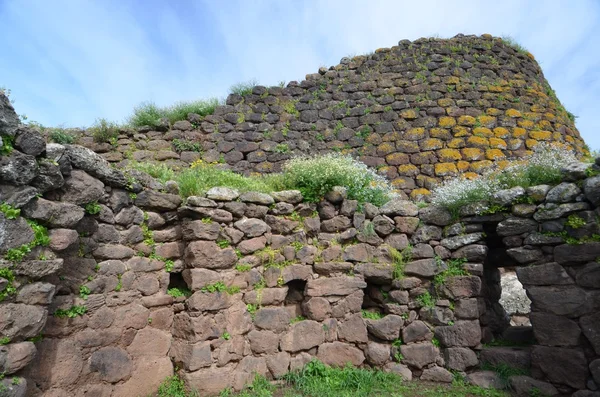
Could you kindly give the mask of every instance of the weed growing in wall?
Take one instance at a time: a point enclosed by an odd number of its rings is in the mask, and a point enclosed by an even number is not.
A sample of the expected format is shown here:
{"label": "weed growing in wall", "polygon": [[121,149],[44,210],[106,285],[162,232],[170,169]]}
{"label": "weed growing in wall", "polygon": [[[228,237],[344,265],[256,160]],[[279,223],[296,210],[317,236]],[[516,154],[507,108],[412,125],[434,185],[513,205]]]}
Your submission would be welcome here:
{"label": "weed growing in wall", "polygon": [[119,126],[115,123],[107,120],[101,117],[101,119],[97,119],[90,129],[89,129],[92,133],[93,138],[95,142],[102,143],[108,143],[115,144],[119,134]]}
{"label": "weed growing in wall", "polygon": [[139,162],[135,161],[131,161],[127,164],[128,169],[133,169],[144,172],[163,183],[164,183],[170,180],[175,180],[175,171],[171,168],[165,164],[161,163]]}
{"label": "weed growing in wall", "polygon": [[222,105],[222,101],[216,98],[205,99],[190,101],[182,101],[178,102],[173,105],[165,107],[160,107],[152,102],[144,102],[135,107],[132,114],[128,119],[128,124],[133,127],[139,127],[146,126],[155,127],[159,125],[161,117],[168,120],[172,124],[178,121],[187,120],[190,113],[198,114],[202,117],[212,114],[217,106]]}
{"label": "weed growing in wall", "polygon": [[48,135],[53,142],[60,144],[71,144],[74,142],[75,138],[73,135],[61,128],[55,128],[51,129]]}
{"label": "weed growing in wall", "polygon": [[516,186],[527,187],[545,184],[559,184],[562,176],[561,171],[565,166],[577,161],[574,152],[548,144],[539,144],[531,155],[516,163],[501,170],[497,169],[492,169],[480,177],[472,179],[458,178],[446,181],[432,191],[432,204],[447,208],[457,216],[460,208],[471,203],[488,201],[498,190],[511,188]]}
{"label": "weed growing in wall", "polygon": [[251,94],[253,89],[258,83],[255,79],[244,82],[237,83],[231,86],[229,90],[230,94],[237,94],[243,97],[247,96],[247,95]]}
{"label": "weed growing in wall", "polygon": [[392,194],[392,189],[387,180],[365,165],[349,156],[332,153],[320,156],[310,157],[299,157],[288,161],[283,168],[284,181],[288,188],[294,188],[300,190],[307,201],[318,201],[335,186],[343,186],[347,188],[348,198],[357,200],[361,202],[369,202],[377,205],[381,205],[387,202]]}

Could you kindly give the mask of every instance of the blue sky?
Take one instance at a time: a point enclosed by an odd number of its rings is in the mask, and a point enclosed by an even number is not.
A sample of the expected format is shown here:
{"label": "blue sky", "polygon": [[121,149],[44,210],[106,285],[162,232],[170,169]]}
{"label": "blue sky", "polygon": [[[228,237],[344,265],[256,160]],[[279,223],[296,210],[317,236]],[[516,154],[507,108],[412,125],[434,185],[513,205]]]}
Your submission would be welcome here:
{"label": "blue sky", "polygon": [[17,111],[45,125],[87,126],[100,116],[122,122],[137,103],[150,100],[164,106],[177,101],[213,96],[224,97],[233,83],[255,79],[264,85],[274,85],[281,81],[301,80],[321,66],[336,65],[343,56],[369,52],[379,47],[391,47],[400,40],[431,36],[450,37],[458,33],[473,34],[490,33],[497,36],[510,35],[534,54],[565,107],[577,116],[577,126],[591,148],[600,149],[600,37],[600,0],[504,0],[500,2],[468,0],[391,1],[375,0],[211,0],[97,0],[0,0],[0,55],[0,85],[11,89]]}

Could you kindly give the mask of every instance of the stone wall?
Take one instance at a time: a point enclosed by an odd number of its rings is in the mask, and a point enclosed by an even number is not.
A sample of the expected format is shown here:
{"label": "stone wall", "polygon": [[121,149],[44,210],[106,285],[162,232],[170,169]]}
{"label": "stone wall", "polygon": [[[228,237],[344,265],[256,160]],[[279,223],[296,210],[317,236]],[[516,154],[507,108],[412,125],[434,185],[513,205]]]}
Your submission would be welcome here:
{"label": "stone wall", "polygon": [[[15,149],[0,156],[0,220],[0,342],[0,372],[4,372],[3,391],[12,396],[123,396],[152,394],[177,365],[186,383],[209,395],[228,387],[239,389],[257,373],[273,378],[300,367],[314,356],[331,365],[369,365],[401,374],[404,378],[451,382],[451,370],[471,373],[491,357],[483,344],[504,333],[509,323],[499,301],[501,288],[498,267],[514,267],[532,302],[531,322],[537,342],[521,357],[537,379],[512,379],[514,389],[536,386],[552,393],[588,395],[600,385],[600,282],[598,212],[600,201],[600,176],[590,176],[583,165],[573,165],[561,185],[504,190],[494,200],[496,214],[478,214],[477,204],[463,208],[459,221],[435,206],[420,208],[410,201],[395,200],[380,208],[346,199],[343,188],[330,193],[318,204],[305,202],[299,192],[243,193],[216,187],[205,196],[181,200],[175,182],[162,185],[140,173],[129,179],[99,154],[78,145],[47,144],[35,129],[21,125],[5,97],[0,95],[0,134],[4,141],[13,141]],[[235,157],[243,169],[247,157],[269,142],[279,145],[282,139],[260,141],[250,122],[231,123],[232,131],[197,135],[205,145],[204,157],[223,152],[226,163]],[[298,121],[290,122],[289,145],[308,121],[302,121],[319,102],[316,94],[305,102],[300,92],[331,72],[360,75],[356,59],[335,70],[316,75],[302,85],[281,89],[281,97],[297,95]],[[222,117],[269,98],[259,86],[243,103],[221,108],[214,117]],[[383,68],[394,50],[382,50],[362,62],[379,61]],[[409,142],[390,131],[369,135],[389,138],[397,145]],[[503,46],[485,37],[460,39],[491,43],[491,52]],[[290,153],[276,153],[281,156],[255,164],[276,165]],[[416,118],[403,121],[428,120],[434,115],[420,110]],[[324,152],[336,140],[314,140]],[[417,43],[424,49],[446,42],[433,40]],[[167,292],[188,289],[192,295],[174,297]],[[528,121],[496,115],[496,122]],[[516,54],[511,55],[527,65],[535,65],[529,58]],[[538,69],[523,68],[523,76],[534,76]],[[210,149],[211,139],[219,147],[232,146],[230,150]],[[563,137],[566,143],[574,130],[562,129]],[[135,144],[160,135],[149,132]],[[460,123],[444,131],[459,134]],[[449,57],[466,51],[449,48]],[[368,162],[376,158],[376,153],[361,157]],[[419,173],[431,166],[436,164],[419,164]],[[212,119],[201,121],[205,133]],[[423,127],[428,134],[439,127]],[[244,152],[240,145],[255,148]]]}
{"label": "stone wall", "polygon": [[[289,83],[286,88],[257,86],[247,96],[229,95],[226,106],[218,107],[213,115],[203,118],[190,113],[189,120],[163,124],[159,127],[125,131],[114,144],[94,142],[88,130],[77,143],[90,147],[110,161],[120,163],[129,159],[164,162],[177,167],[186,167],[197,159],[222,164],[242,173],[266,173],[280,170],[282,163],[293,155],[336,151],[355,155],[390,179],[396,187],[413,198],[427,197],[433,185],[443,179],[461,174],[474,175],[523,154],[540,142],[557,142],[582,153],[586,151],[583,141],[568,114],[557,99],[532,55],[517,50],[492,36],[459,36],[449,39],[422,39],[412,42],[403,39],[395,47],[378,49],[375,53],[342,59],[340,64],[307,76],[305,81]],[[174,139],[200,143],[202,151],[177,151]]]}
{"label": "stone wall", "polygon": [[[5,340],[0,357],[6,385],[14,395],[50,396],[81,395],[123,396],[152,393],[177,364],[186,383],[204,393],[215,394],[227,387],[239,389],[257,373],[273,378],[300,367],[314,357],[332,365],[370,365],[399,373],[406,378],[450,382],[454,371],[471,371],[479,365],[478,350],[507,327],[499,307],[499,266],[515,267],[533,303],[531,318],[537,343],[529,352],[534,377],[551,381],[543,387],[567,393],[597,387],[598,337],[600,250],[596,207],[600,202],[600,177],[587,178],[583,168],[570,171],[566,182],[554,187],[544,186],[500,192],[494,202],[507,211],[477,216],[477,205],[465,207],[458,222],[445,210],[429,206],[421,209],[409,201],[394,200],[380,208],[346,199],[342,188],[331,193],[319,204],[305,203],[298,191],[240,194],[228,188],[214,188],[204,197],[191,197],[183,203],[177,194],[154,191],[128,180],[98,155],[80,146],[43,145],[22,147],[1,158],[2,201],[22,210],[20,216],[2,215],[1,253],[34,240],[34,232],[25,217],[49,228],[49,245],[33,247],[21,261],[2,260],[0,267],[10,269],[15,277],[2,280],[7,296],[0,305],[0,333]],[[35,132],[24,128],[17,133],[15,142],[39,142]],[[173,297],[166,293],[171,288],[189,288],[191,296]]]}

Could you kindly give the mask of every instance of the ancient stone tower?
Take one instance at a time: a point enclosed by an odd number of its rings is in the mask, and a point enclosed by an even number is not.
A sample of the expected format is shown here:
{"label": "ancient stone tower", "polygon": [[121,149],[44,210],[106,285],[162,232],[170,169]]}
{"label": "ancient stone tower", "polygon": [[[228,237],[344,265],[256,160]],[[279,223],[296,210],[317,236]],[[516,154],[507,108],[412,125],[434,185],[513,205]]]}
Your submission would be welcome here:
{"label": "ancient stone tower", "polygon": [[131,132],[119,141],[116,149],[107,143],[98,145],[89,137],[79,141],[114,162],[129,158],[144,161],[163,161],[176,166],[185,167],[200,156],[192,152],[177,153],[170,143],[174,138],[202,141],[204,161],[225,163],[237,171],[247,173],[277,172],[284,161],[294,155],[335,151],[352,154],[388,177],[397,188],[414,198],[427,196],[433,185],[443,179],[461,174],[474,175],[508,159],[521,156],[540,142],[552,142],[572,148],[581,154],[587,149],[573,123],[573,116],[561,105],[532,55],[488,34],[480,37],[459,35],[451,39],[420,39],[413,42],[402,40],[395,47],[378,49],[372,54],[342,59],[340,64],[307,76],[301,83],[291,82],[285,88],[256,86],[248,96],[229,95],[226,106],[218,107],[213,115],[201,120],[193,115],[189,121],[175,123],[165,135],[167,127]]}

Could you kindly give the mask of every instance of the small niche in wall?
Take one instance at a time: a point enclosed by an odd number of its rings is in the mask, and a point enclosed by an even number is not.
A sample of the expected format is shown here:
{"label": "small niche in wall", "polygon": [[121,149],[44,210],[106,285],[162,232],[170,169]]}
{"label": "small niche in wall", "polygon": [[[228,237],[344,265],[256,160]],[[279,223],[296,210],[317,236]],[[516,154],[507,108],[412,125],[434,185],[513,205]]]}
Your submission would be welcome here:
{"label": "small niche in wall", "polygon": [[286,306],[291,305],[301,304],[304,299],[304,292],[306,285],[306,281],[298,279],[299,280],[293,280],[289,281],[286,285],[288,286],[288,291],[284,302]]}
{"label": "small niche in wall", "polygon": [[174,273],[169,273],[169,280],[168,289],[177,288],[183,290],[188,290],[189,288],[182,275],[180,272],[172,272]]}

